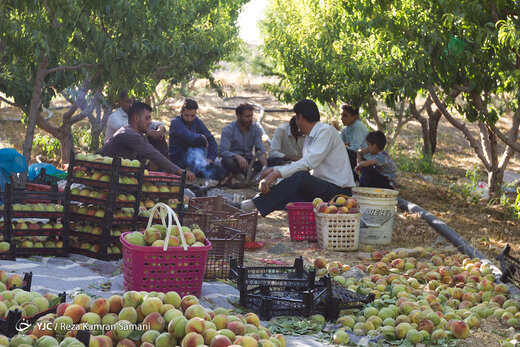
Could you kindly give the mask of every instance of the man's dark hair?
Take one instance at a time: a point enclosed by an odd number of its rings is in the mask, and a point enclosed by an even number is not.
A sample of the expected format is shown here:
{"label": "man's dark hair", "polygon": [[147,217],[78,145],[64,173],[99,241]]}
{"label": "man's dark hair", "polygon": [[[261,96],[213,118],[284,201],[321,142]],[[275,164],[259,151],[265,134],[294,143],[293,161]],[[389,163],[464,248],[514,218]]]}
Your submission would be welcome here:
{"label": "man's dark hair", "polygon": [[238,106],[237,107],[235,111],[236,113],[236,115],[242,115],[245,110],[249,110],[253,111],[254,109],[253,105],[252,105],[248,103],[243,103]]}
{"label": "man's dark hair", "polygon": [[355,108],[352,106],[348,104],[344,104],[341,106],[342,110],[347,111],[349,113],[353,116],[359,116],[359,108]]}
{"label": "man's dark hair", "polygon": [[289,124],[291,129],[292,129],[296,131],[298,131],[298,128],[296,124],[296,118],[294,115],[290,120]]}
{"label": "man's dark hair", "polygon": [[380,131],[372,131],[367,134],[366,139],[367,143],[374,144],[382,151],[385,147],[387,142],[386,137],[384,133]]}
{"label": "man's dark hair", "polygon": [[320,114],[317,106],[315,102],[311,100],[307,99],[303,99],[294,105],[293,110],[296,114],[301,114],[303,118],[312,123],[320,120]]}
{"label": "man's dark hair", "polygon": [[128,115],[129,122],[135,117],[140,115],[143,111],[147,111],[152,112],[153,110],[151,106],[145,103],[141,102],[134,102],[131,106],[129,110]]}
{"label": "man's dark hair", "polygon": [[124,99],[122,98],[127,97],[129,96],[128,94],[128,90],[126,89],[121,90],[118,94],[118,98],[120,99]]}
{"label": "man's dark hair", "polygon": [[187,99],[184,100],[181,110],[187,109],[190,110],[196,110],[199,108],[198,104],[195,100],[187,98]]}

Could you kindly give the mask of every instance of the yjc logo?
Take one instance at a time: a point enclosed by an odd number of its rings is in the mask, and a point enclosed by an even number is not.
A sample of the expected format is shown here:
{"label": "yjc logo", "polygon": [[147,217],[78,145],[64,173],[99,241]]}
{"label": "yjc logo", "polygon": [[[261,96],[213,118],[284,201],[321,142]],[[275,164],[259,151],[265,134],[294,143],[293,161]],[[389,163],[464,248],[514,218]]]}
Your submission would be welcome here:
{"label": "yjc logo", "polygon": [[16,323],[15,328],[18,332],[19,333],[23,335],[29,329],[31,325],[26,320],[22,318]]}

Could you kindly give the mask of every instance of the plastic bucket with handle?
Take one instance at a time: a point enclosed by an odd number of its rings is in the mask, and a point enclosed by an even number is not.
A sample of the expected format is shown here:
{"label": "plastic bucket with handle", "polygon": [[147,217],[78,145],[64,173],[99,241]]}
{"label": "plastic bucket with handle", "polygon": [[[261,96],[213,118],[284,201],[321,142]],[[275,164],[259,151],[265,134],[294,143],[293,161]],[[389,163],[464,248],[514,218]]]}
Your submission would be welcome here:
{"label": "plastic bucket with handle", "polygon": [[396,211],[398,191],[388,189],[360,187],[352,188],[353,196],[358,202],[362,214],[359,239],[359,243],[370,244],[391,244],[394,223],[394,219]]}

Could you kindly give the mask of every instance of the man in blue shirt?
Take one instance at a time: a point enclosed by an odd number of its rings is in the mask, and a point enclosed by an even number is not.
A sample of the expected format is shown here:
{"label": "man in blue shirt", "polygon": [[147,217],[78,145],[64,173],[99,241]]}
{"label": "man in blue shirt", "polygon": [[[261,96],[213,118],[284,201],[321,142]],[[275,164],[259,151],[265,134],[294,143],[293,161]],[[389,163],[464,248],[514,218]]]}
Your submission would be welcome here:
{"label": "man in blue shirt", "polygon": [[[352,169],[355,168],[357,164],[357,153],[359,149],[367,148],[366,136],[369,132],[359,118],[359,109],[346,104],[342,105],[341,119],[345,126],[341,132],[341,138],[345,144]],[[354,172],[355,179],[357,180],[357,173]]]}
{"label": "man in blue shirt", "polygon": [[223,178],[224,174],[223,169],[215,164],[215,160],[217,157],[217,144],[214,137],[203,123],[197,116],[198,104],[195,100],[185,98],[180,115],[171,120],[169,134],[169,142],[170,158],[172,162],[182,168],[188,168],[199,177],[210,178],[219,180]]}
{"label": "man in blue shirt", "polygon": [[272,162],[276,160],[267,159],[262,140],[262,132],[259,126],[253,123],[253,106],[244,102],[235,109],[237,120],[228,125],[223,128],[221,136],[220,151],[223,166],[239,180],[245,179],[249,164],[254,155],[253,148],[259,153],[258,159],[253,165],[253,169],[257,172],[266,168]]}

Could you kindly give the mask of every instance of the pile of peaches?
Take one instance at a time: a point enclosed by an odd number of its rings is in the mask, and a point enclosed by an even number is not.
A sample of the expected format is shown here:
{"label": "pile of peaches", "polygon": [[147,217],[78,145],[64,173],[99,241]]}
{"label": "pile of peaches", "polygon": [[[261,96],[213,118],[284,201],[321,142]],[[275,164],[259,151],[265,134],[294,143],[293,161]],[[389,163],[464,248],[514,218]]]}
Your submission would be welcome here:
{"label": "pile of peaches", "polygon": [[353,214],[360,213],[359,207],[356,199],[349,197],[343,196],[339,196],[329,202],[325,202],[320,198],[315,198],[312,203],[314,208],[317,213],[338,214]]}

